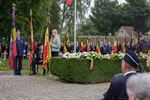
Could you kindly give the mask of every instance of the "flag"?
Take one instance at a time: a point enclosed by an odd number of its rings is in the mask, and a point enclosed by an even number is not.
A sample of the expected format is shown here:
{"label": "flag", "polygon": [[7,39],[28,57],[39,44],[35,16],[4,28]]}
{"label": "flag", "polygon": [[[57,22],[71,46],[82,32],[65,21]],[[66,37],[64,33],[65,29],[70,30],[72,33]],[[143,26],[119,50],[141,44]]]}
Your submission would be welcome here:
{"label": "flag", "polygon": [[10,39],[10,43],[9,52],[9,56],[8,60],[10,69],[13,69],[14,65],[13,55],[12,52],[13,54],[12,50],[12,46],[13,42],[12,38],[12,34],[11,32]]}
{"label": "flag", "polygon": [[73,0],[66,0],[66,3],[70,6],[71,4],[72,6]]}
{"label": "flag", "polygon": [[80,52],[83,52],[84,51],[83,42],[81,42],[80,47]]}
{"label": "flag", "polygon": [[12,20],[11,29],[10,42],[9,55],[9,60],[8,58],[10,68],[13,69],[14,65],[14,59],[17,55],[16,41],[16,34],[15,21],[15,10],[13,10],[12,13]]}
{"label": "flag", "polygon": [[67,39],[66,44],[69,45],[70,43],[69,33],[68,35],[67,33]]}
{"label": "flag", "polygon": [[90,36],[88,36],[87,41],[87,52],[90,52]]}
{"label": "flag", "polygon": [[114,37],[114,42],[113,49],[113,53],[117,53],[118,49],[117,40],[115,35]]}
{"label": "flag", "polygon": [[44,47],[43,60],[43,64],[45,69],[47,69],[47,64],[49,63],[51,56],[51,50],[49,38],[49,31],[48,26],[45,33],[45,38]]}
{"label": "flag", "polygon": [[123,41],[122,46],[122,51],[124,54],[126,50],[126,46],[125,41]]}
{"label": "flag", "polygon": [[97,42],[96,49],[96,51],[99,55],[100,53],[100,48]]}
{"label": "flag", "polygon": [[64,43],[63,52],[64,54],[67,53],[67,48],[65,44]]}
{"label": "flag", "polygon": [[[30,48],[32,49],[29,51],[29,62],[30,62],[30,65],[32,64],[32,60],[33,60],[33,54],[34,54],[34,37],[33,37],[33,25],[32,25],[32,15],[31,15],[31,18],[30,18]],[[31,13],[32,14],[32,13]]]}

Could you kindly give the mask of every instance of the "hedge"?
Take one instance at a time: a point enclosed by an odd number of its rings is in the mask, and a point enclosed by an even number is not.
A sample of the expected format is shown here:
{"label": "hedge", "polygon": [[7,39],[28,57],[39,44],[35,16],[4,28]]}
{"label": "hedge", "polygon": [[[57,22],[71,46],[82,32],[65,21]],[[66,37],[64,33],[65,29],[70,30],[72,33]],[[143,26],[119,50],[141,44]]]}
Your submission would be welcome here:
{"label": "hedge", "polygon": [[52,57],[50,66],[51,74],[58,76],[61,80],[63,80],[68,82],[79,83],[94,83],[110,81],[112,77],[116,74],[121,72],[121,60],[117,60],[99,59],[95,59],[94,62],[94,66],[92,70],[89,70],[90,62],[90,60],[84,59],[79,59],[71,58],[73,59],[57,58],[53,58]]}

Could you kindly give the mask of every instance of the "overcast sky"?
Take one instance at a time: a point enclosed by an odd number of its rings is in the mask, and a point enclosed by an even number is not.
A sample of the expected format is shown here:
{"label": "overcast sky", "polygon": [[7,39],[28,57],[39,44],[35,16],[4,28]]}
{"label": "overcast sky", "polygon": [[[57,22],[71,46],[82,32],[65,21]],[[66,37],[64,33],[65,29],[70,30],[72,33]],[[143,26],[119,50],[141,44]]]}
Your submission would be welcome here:
{"label": "overcast sky", "polygon": [[[91,0],[91,6],[88,11],[87,16],[86,14],[87,18],[91,13],[91,7],[93,7],[94,5],[94,0]],[[126,1],[124,0],[118,0],[120,4],[121,3],[124,3]]]}

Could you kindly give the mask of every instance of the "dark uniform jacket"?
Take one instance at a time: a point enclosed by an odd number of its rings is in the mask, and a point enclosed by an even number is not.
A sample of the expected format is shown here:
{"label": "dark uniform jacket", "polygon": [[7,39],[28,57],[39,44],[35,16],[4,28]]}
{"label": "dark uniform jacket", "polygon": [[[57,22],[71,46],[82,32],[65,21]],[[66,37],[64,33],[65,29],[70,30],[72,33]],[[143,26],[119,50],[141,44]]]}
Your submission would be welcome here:
{"label": "dark uniform jacket", "polygon": [[25,41],[23,37],[21,36],[20,36],[16,38],[16,42],[17,52],[17,56],[23,56],[24,52],[23,53],[25,46]]}
{"label": "dark uniform jacket", "polygon": [[126,82],[129,77],[135,74],[136,73],[130,73],[125,76],[123,75],[120,75],[114,78],[111,83],[110,87],[107,92],[104,98],[104,100],[128,100],[128,98],[126,90]]}
{"label": "dark uniform jacket", "polygon": [[43,54],[39,48],[36,48],[35,52],[35,56],[37,57],[35,57],[37,61],[41,61],[43,58]]}

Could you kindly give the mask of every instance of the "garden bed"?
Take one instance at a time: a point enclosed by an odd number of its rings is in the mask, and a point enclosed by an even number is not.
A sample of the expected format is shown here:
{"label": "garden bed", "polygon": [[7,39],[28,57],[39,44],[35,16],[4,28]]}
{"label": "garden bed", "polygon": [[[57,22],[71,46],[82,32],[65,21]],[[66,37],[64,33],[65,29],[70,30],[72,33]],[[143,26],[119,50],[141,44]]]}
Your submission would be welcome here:
{"label": "garden bed", "polygon": [[[61,80],[63,80],[67,82],[78,83],[93,83],[106,82],[111,80],[114,75],[121,72],[121,62],[124,55],[124,54],[111,55],[99,56],[98,56],[94,54],[82,55],[78,56],[78,54],[69,55],[67,54],[62,57],[64,58],[53,58],[52,57],[50,66],[51,74],[58,76]],[[94,63],[92,69],[90,68],[91,62],[91,60],[94,60]],[[143,66],[145,66],[145,60],[141,60]]]}

